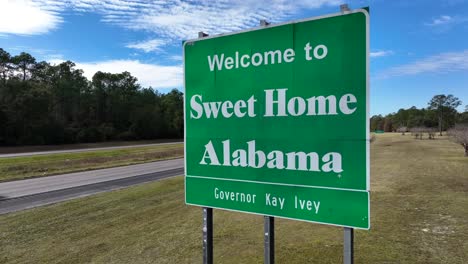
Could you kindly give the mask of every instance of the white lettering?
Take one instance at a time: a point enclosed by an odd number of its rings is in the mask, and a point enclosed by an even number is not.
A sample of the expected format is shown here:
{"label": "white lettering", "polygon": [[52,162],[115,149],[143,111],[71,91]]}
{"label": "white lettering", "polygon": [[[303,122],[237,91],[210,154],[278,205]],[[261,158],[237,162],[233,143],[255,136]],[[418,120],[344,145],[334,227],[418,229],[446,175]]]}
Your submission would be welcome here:
{"label": "white lettering", "polygon": [[[218,160],[217,156],[212,143],[210,140],[205,146],[205,151],[202,159],[200,162],[200,164],[205,165],[217,165],[219,166],[220,164]],[[207,158],[209,158],[211,163],[209,164],[204,160]]]}
{"label": "white lettering", "polygon": [[224,64],[225,64],[225,68],[228,69],[232,69],[234,67],[233,63],[234,65],[234,61],[232,57],[227,57]]}
{"label": "white lettering", "polygon": [[249,162],[248,160],[249,167],[255,168],[259,168],[263,167],[266,161],[264,152],[260,150],[258,151],[256,151],[255,145],[255,141],[253,140],[248,142],[247,141],[248,149],[248,156]]}
{"label": "white lettering", "polygon": [[309,44],[308,42],[304,48],[306,55],[306,60],[309,61],[313,59],[311,55],[310,54],[310,50],[313,48],[310,46],[310,42]]}
{"label": "white lettering", "polygon": [[255,96],[251,96],[247,101],[248,107],[247,106],[248,110],[248,116],[250,117],[254,117],[256,116],[254,108],[254,105],[257,100],[253,97]]}
{"label": "white lettering", "polygon": [[[303,98],[299,97],[294,97],[290,99],[288,103],[288,111],[291,115],[296,116],[302,115],[305,112],[306,108],[305,100]],[[297,104],[297,109],[296,107]]]}
{"label": "white lettering", "polygon": [[[285,105],[286,97],[286,93],[287,89],[274,89],[272,90],[265,90],[266,103],[265,104],[266,109],[265,110],[265,117],[278,116],[286,116]],[[273,101],[273,97],[274,91],[277,91],[278,96],[277,94],[278,99]],[[274,114],[273,107],[276,103],[277,107],[277,115]]]}
{"label": "white lettering", "polygon": [[[307,99],[308,103],[308,115],[316,115],[316,110],[317,106],[316,102],[318,101],[318,115],[336,115],[336,97],[332,95],[331,95],[327,97],[322,96],[312,97]],[[327,101],[328,103],[328,112],[327,109]]]}
{"label": "white lettering", "polygon": [[238,117],[244,117],[246,113],[245,112],[241,112],[241,108],[242,109],[246,107],[246,105],[245,101],[241,100],[240,100],[236,102],[234,106],[234,114]]}
{"label": "white lettering", "polygon": [[294,61],[294,59],[295,53],[293,49],[289,48],[290,49],[286,49],[283,55],[283,57],[284,61],[289,63]]}
{"label": "white lettering", "polygon": [[[258,66],[262,64],[263,58],[261,53],[256,53],[252,55],[252,59],[251,62],[253,66]],[[257,61],[256,59],[257,57]]]}
{"label": "white lettering", "polygon": [[293,62],[295,58],[295,52],[293,48],[289,48],[283,51],[281,50],[274,50],[258,52],[250,56],[249,54],[240,54],[236,51],[233,56],[225,56],[225,54],[216,54],[212,56],[207,56],[208,64],[210,71],[219,70],[220,72],[223,68],[227,70],[238,69],[240,64],[241,67],[246,68],[252,65],[256,67],[263,65],[287,63]]}
{"label": "white lettering", "polygon": [[232,112],[228,112],[229,109],[230,111],[233,107],[233,103],[230,101],[226,101],[226,102],[222,104],[222,115],[227,118],[231,117],[233,113]]}
{"label": "white lettering", "polygon": [[216,64],[217,68],[219,71],[223,69],[222,68],[224,58],[224,54],[221,54],[221,58],[218,57],[218,55],[214,55],[214,59],[212,61],[211,56],[208,56],[208,60],[210,71],[214,71],[215,67]]}
{"label": "white lettering", "polygon": [[190,117],[192,118],[199,119],[203,114],[203,109],[201,105],[196,100],[198,97],[200,102],[202,101],[202,96],[200,95],[193,95],[190,102],[191,109],[195,111],[196,112],[196,116],[191,110],[190,113]]}
{"label": "white lettering", "polygon": [[348,104],[352,103],[356,103],[357,101],[356,97],[352,94],[346,94],[340,99],[339,103],[340,111],[343,113],[348,115],[353,113],[356,109],[356,107],[352,108],[349,108]]}
{"label": "white lettering", "polygon": [[270,152],[267,157],[269,160],[267,166],[268,168],[273,169],[284,169],[284,161],[283,154],[281,151],[275,150],[271,152]]}
{"label": "white lettering", "polygon": [[281,51],[279,50],[275,50],[277,51],[269,51],[264,53],[264,64],[267,65],[268,65],[269,62],[268,57],[269,55],[271,58],[271,64],[275,64],[275,56],[276,54],[278,64],[279,63],[281,63]]}
{"label": "white lettering", "polygon": [[340,173],[343,172],[342,165],[342,159],[341,154],[334,152],[333,152],[325,154],[322,158],[322,160],[325,164],[322,165],[322,171],[327,172],[328,172],[332,171],[336,173]]}
{"label": "white lettering", "polygon": [[[199,164],[206,165],[225,166],[242,167],[261,168],[265,167],[269,169],[280,169],[305,171],[320,172],[330,172],[339,173],[343,172],[342,165],[342,158],[340,153],[334,152],[326,153],[320,158],[318,153],[314,152],[307,153],[302,151],[284,153],[279,150],[274,150],[268,153],[256,148],[256,140],[247,141],[247,150],[243,149],[236,149],[231,153],[230,139],[222,141],[223,164],[220,164],[215,149],[211,140],[205,146],[205,151]],[[284,163],[286,159],[286,165]]]}
{"label": "white lettering", "polygon": [[[315,47],[313,53],[314,51],[314,56],[315,58],[320,60],[326,57],[328,53],[328,50],[326,46],[324,45],[319,45]],[[321,50],[321,55],[319,55],[319,51]]]}
{"label": "white lettering", "polygon": [[250,61],[245,62],[245,59],[249,60],[250,58],[250,56],[246,54],[242,56],[241,55],[241,60],[240,62],[242,67],[246,68],[247,67],[250,65]]}
{"label": "white lettering", "polygon": [[214,117],[212,118],[217,118],[218,114],[221,104],[221,102],[210,102],[208,103],[203,103],[204,108],[206,113],[207,118],[209,118],[212,116]]}
{"label": "white lettering", "polygon": [[[309,153],[301,152],[289,152],[291,153],[286,153],[287,159],[287,165],[286,169],[289,170],[314,171],[320,171],[319,166],[319,158],[317,153],[313,152]],[[306,161],[308,160],[309,162]]]}

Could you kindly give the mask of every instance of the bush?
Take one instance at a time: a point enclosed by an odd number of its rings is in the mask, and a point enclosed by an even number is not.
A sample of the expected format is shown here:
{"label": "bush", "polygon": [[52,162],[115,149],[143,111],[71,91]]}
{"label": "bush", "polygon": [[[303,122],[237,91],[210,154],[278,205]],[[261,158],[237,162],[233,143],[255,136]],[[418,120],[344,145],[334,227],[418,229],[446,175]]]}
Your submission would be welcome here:
{"label": "bush", "polygon": [[464,149],[464,153],[468,158],[468,124],[456,124],[455,127],[447,131],[447,133],[452,140],[457,143],[461,145]]}
{"label": "bush", "polygon": [[416,138],[414,139],[423,139],[424,133],[427,133],[428,135],[428,139],[435,139],[435,135],[438,129],[426,127],[414,127],[410,129],[411,134]]}
{"label": "bush", "polygon": [[131,140],[135,140],[136,138],[135,134],[132,132],[130,131],[126,131],[121,133],[116,137],[120,140],[127,140],[127,141]]}
{"label": "bush", "polygon": [[105,124],[101,124],[98,128],[98,130],[100,137],[100,141],[104,141],[113,139],[115,135],[115,129],[113,125],[109,123],[103,123]]}
{"label": "bush", "polygon": [[81,129],[77,135],[77,140],[80,142],[96,142],[100,141],[101,137],[99,133],[99,130],[95,127],[88,127],[88,128]]}

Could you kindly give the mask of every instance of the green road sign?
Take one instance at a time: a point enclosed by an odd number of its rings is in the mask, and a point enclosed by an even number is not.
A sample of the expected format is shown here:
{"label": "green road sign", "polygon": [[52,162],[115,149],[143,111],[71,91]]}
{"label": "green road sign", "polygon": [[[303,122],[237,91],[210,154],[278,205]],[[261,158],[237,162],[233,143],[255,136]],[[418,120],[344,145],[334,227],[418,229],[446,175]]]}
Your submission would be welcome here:
{"label": "green road sign", "polygon": [[228,34],[186,41],[184,45],[185,91],[185,192],[187,204],[357,228],[366,229],[370,228],[369,211],[369,104],[369,16],[366,10],[358,10],[343,14],[338,14]]}

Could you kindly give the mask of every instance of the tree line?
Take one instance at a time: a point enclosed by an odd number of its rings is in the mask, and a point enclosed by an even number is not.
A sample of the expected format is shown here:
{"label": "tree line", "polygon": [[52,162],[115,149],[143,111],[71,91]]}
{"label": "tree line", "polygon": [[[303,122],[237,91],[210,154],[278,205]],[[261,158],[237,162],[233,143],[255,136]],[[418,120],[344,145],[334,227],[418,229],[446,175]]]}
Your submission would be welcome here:
{"label": "tree line", "polygon": [[169,138],[183,138],[183,93],[175,89],[166,94],[162,94],[150,87],[146,88],[142,87],[137,83],[137,79],[128,72],[114,74],[97,71],[90,81],[83,75],[83,71],[75,68],[75,63],[68,61],[56,65],[52,65],[45,61],[37,62],[35,58],[29,54],[24,52],[14,57],[0,47],[0,145],[62,144],[67,143],[96,142],[112,140],[131,140]]}
{"label": "tree line", "polygon": [[430,130],[437,130],[441,135],[441,132],[452,128],[457,124],[461,124],[468,123],[468,104],[465,108],[465,111],[460,113],[455,109],[462,104],[461,100],[452,95],[441,95],[435,95],[428,103],[428,107],[419,109],[414,106],[408,109],[400,109],[395,113],[391,113],[385,116],[379,115],[372,116],[370,122],[370,127],[371,131],[381,130],[387,132],[397,132],[409,131],[414,128],[420,129],[427,128]]}

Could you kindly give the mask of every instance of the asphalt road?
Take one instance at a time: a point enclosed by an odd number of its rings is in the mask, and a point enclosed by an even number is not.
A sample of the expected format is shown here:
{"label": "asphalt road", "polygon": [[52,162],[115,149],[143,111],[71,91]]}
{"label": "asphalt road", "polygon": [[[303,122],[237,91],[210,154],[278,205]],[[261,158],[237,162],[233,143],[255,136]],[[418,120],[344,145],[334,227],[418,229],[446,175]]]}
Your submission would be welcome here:
{"label": "asphalt road", "polygon": [[165,145],[177,143],[184,143],[181,141],[177,141],[175,142],[161,143],[145,144],[125,146],[102,147],[92,148],[74,149],[64,150],[42,151],[32,152],[16,153],[4,154],[0,154],[0,158],[19,157],[24,156],[45,155],[50,154],[71,153],[87,152],[92,151],[104,150],[123,149],[129,148],[144,147],[154,146],[161,145]]}
{"label": "asphalt road", "polygon": [[12,212],[63,201],[107,191],[119,189],[134,185],[148,182],[170,177],[184,174],[184,165],[183,158],[121,167],[67,174],[9,182],[0,183],[0,214]]}

